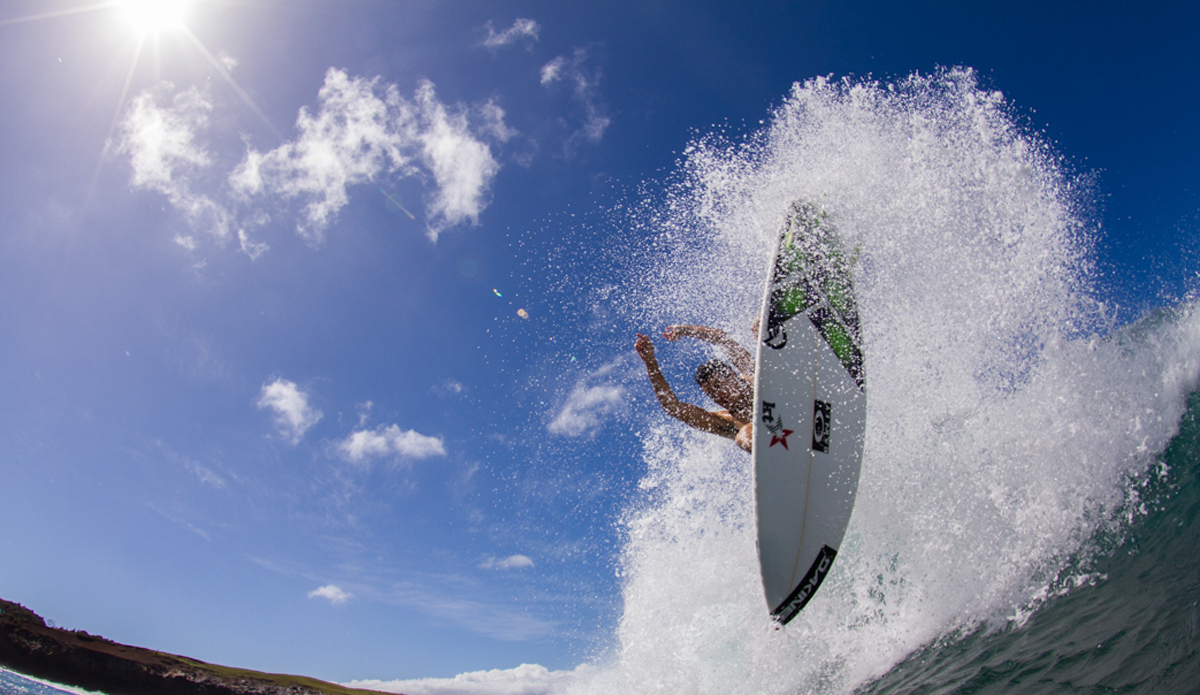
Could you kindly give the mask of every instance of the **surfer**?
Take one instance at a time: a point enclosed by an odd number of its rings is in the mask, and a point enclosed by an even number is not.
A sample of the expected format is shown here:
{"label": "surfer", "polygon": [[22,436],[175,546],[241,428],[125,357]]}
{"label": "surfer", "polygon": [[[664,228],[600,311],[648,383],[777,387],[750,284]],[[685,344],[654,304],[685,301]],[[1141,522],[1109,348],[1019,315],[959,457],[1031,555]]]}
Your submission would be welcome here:
{"label": "surfer", "polygon": [[723,351],[728,360],[713,359],[699,366],[693,376],[697,384],[722,410],[710,411],[679,400],[664,377],[655,356],[654,344],[649,337],[637,333],[635,349],[643,360],[659,403],[668,414],[696,429],[731,439],[745,451],[751,452],[753,437],[753,386],[755,367],[754,358],[749,351],[732,339],[725,331],[705,326],[673,325],[664,330],[663,337],[672,342],[682,337],[691,337],[710,343]]}

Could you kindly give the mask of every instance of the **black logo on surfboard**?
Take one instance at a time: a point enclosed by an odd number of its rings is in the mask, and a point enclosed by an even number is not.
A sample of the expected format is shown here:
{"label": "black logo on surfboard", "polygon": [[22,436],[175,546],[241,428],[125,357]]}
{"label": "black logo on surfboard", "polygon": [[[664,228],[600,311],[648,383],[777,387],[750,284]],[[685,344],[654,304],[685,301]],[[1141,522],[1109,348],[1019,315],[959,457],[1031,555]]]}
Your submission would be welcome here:
{"label": "black logo on surfboard", "polygon": [[830,443],[831,415],[831,404],[820,400],[814,400],[814,408],[812,438],[812,450],[824,453],[829,453]]}
{"label": "black logo on surfboard", "polygon": [[[788,338],[783,326],[782,322],[776,322],[772,320],[768,322],[767,335],[763,342],[769,347],[776,350],[781,349],[787,344]],[[770,319],[776,319],[773,313]]]}
{"label": "black logo on surfboard", "polygon": [[826,576],[836,555],[836,550],[826,545],[822,548],[813,564],[802,580],[785,601],[772,611],[772,616],[781,623],[785,625],[800,612],[811,598]]}

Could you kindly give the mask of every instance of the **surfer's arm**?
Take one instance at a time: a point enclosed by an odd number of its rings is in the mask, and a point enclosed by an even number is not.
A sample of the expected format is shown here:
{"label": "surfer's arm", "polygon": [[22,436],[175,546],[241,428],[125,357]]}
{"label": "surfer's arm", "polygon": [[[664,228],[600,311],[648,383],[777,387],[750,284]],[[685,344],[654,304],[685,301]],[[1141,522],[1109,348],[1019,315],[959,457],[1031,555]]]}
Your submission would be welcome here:
{"label": "surfer's arm", "polygon": [[692,337],[709,343],[721,349],[743,377],[752,380],[755,370],[754,358],[748,350],[734,340],[723,330],[707,326],[689,325],[674,325],[668,327],[663,334],[666,339],[673,342],[680,337]]}
{"label": "surfer's arm", "polygon": [[635,343],[635,348],[643,360],[658,402],[667,414],[698,430],[732,439],[748,451],[748,436],[744,445],[739,439],[739,430],[750,427],[740,428],[731,420],[694,405],[682,401],[676,396],[663,375],[656,358],[652,341],[647,337],[639,334]]}

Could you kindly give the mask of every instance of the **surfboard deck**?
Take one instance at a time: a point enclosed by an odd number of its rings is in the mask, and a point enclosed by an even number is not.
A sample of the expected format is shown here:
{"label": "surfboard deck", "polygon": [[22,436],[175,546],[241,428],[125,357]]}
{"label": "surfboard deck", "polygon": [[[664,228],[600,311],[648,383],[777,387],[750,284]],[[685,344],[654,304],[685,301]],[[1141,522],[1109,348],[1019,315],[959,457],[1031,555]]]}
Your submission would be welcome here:
{"label": "surfboard deck", "polygon": [[859,320],[851,273],[852,264],[826,214],[812,203],[797,201],[790,206],[786,220],[780,231],[761,316],[755,389],[755,432],[753,449],[759,557],[765,595],[771,615],[784,625],[803,609],[828,574],[849,522],[857,490],[865,431],[866,399]]}

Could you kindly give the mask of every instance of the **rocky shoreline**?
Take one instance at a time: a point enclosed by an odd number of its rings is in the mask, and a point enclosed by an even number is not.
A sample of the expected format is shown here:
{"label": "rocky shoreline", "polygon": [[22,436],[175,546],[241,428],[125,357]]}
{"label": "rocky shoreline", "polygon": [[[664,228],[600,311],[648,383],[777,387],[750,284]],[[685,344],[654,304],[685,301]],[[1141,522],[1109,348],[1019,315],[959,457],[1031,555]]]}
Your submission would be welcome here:
{"label": "rocky shoreline", "polygon": [[23,674],[89,690],[97,690],[111,695],[379,695],[376,691],[349,688],[306,677],[263,673],[214,665],[180,656],[121,644],[78,630],[68,630],[48,626],[43,618],[19,604],[0,599],[0,665]]}

